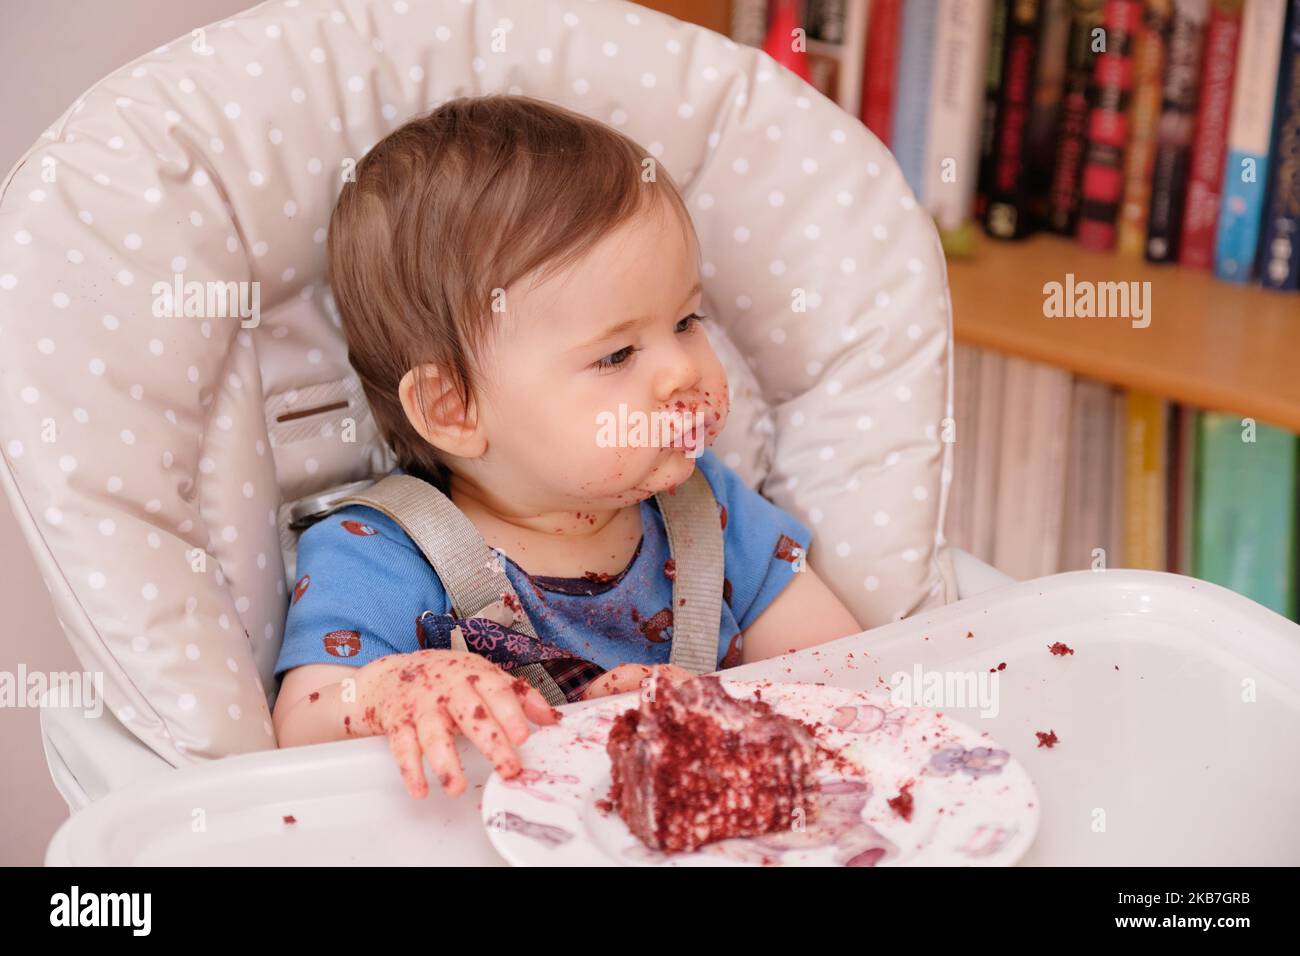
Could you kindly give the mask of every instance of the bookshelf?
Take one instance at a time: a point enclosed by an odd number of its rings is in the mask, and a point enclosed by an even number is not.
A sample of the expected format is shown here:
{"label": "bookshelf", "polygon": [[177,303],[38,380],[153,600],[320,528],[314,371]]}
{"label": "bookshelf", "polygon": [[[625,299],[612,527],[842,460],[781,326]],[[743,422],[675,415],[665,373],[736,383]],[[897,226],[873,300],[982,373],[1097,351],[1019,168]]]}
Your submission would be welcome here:
{"label": "bookshelf", "polygon": [[[1089,252],[1070,239],[1041,235],[1019,242],[1000,242],[982,236],[975,256],[947,259],[956,338],[968,344],[1046,363],[1119,386],[1149,392],[1190,406],[1230,411],[1300,433],[1300,296],[1216,280],[1211,274],[1174,266],[1157,266],[1112,252]],[[1151,321],[1147,328],[1135,328],[1124,318],[1049,318],[1044,315],[1044,283],[1065,281],[1067,273],[1092,282],[1150,281]]]}

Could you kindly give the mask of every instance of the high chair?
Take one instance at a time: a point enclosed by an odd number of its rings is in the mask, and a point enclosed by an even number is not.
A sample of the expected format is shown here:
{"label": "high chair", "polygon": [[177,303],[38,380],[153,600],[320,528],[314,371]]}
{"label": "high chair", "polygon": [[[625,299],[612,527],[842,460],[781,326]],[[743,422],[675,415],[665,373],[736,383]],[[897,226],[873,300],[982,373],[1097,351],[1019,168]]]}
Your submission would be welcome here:
{"label": "high chair", "polygon": [[104,674],[105,715],[99,721],[50,707],[41,714],[51,774],[73,810],[150,773],[272,748],[273,669],[295,575],[295,505],[345,486],[360,488],[394,467],[351,368],[325,277],[324,241],[332,204],[353,163],[387,132],[450,97],[498,92],[538,95],[611,124],[637,141],[679,182],[698,228],[712,340],[727,369],[734,409],[715,452],[768,497],[812,527],[811,563],[867,628],[1008,580],[947,546],[942,530],[951,461],[951,323],[943,256],[931,220],[915,201],[890,154],[862,125],[758,50],[618,0],[274,0],[162,46],[110,75],[80,97],[11,170],[0,198],[0,336],[4,357],[0,410],[3,485],[82,666]]}

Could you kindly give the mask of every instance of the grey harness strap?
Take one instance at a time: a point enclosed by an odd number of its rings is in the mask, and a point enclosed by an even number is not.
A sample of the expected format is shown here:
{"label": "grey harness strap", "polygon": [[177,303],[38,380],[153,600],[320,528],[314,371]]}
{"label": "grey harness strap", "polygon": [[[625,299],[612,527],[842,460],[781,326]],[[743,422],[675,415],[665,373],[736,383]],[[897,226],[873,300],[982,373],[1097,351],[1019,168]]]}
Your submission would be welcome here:
{"label": "grey harness strap", "polygon": [[[435,486],[409,475],[389,475],[368,488],[336,501],[330,511],[355,503],[378,509],[402,527],[434,568],[450,598],[458,618],[485,617],[532,637],[538,637],[499,559],[466,516]],[[723,538],[717,504],[707,480],[697,467],[688,480],[671,491],[655,495],[666,527],[675,570],[673,589],[673,636],[669,662],[696,674],[716,670],[716,652],[719,637],[724,567]],[[563,692],[540,663],[517,666],[512,672],[540,690],[553,707],[567,702]],[[521,618],[509,608],[520,608]]]}

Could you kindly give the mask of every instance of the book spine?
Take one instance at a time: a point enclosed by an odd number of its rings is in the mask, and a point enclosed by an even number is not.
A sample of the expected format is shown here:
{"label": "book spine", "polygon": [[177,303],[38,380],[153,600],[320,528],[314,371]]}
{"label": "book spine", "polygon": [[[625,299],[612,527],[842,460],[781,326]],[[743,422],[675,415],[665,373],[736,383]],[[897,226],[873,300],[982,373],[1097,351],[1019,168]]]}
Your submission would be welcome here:
{"label": "book spine", "polygon": [[1196,577],[1230,588],[1287,617],[1295,615],[1296,436],[1288,431],[1260,424],[1254,425],[1252,436],[1238,416],[1221,413],[1204,413],[1201,418],[1200,462],[1195,554]]}
{"label": "book spine", "polygon": [[1245,282],[1252,277],[1267,189],[1269,152],[1281,53],[1280,37],[1285,29],[1287,0],[1247,0],[1244,10],[1225,163],[1222,176],[1222,190],[1215,250],[1215,276],[1228,281]]}
{"label": "book spine", "polygon": [[1146,257],[1151,262],[1176,262],[1188,172],[1189,156],[1194,128],[1208,0],[1174,0],[1165,74],[1162,86],[1162,108],[1159,123],[1148,218]]}
{"label": "book spine", "polygon": [[1167,0],[1146,0],[1135,46],[1133,88],[1129,125],[1129,144],[1125,160],[1123,200],[1120,211],[1118,229],[1118,247],[1123,254],[1141,257],[1145,248],[1148,206],[1156,145],[1157,121],[1160,115],[1163,72],[1170,21]]}
{"label": "book spine", "polygon": [[925,205],[934,217],[941,233],[959,230],[969,221],[973,211],[975,184],[974,172],[978,147],[981,82],[986,47],[989,0],[939,0],[934,65],[925,160]]}
{"label": "book spine", "polygon": [[1086,141],[1089,98],[1093,69],[1094,30],[1099,27],[1103,8],[1101,0],[1072,0],[1072,18],[1065,89],[1058,132],[1048,207],[1047,225],[1052,231],[1066,235],[1074,235],[1080,202],[1080,190]]}
{"label": "book spine", "polygon": [[891,135],[892,149],[905,179],[922,204],[926,202],[924,168],[931,82],[934,66],[938,0],[910,0],[904,7],[896,88],[896,107]]}
{"label": "book spine", "polygon": [[1165,490],[1167,403],[1157,396],[1129,391],[1126,411],[1125,520],[1124,563],[1126,567],[1161,571],[1166,570],[1165,520],[1166,498]]}
{"label": "book spine", "polygon": [[1005,239],[1023,238],[1032,230],[1022,180],[1024,164],[1024,136],[1029,110],[1035,66],[1040,0],[1012,0],[1009,11],[997,116],[992,175],[984,224],[990,235]]}
{"label": "book spine", "polygon": [[1036,224],[1042,226],[1046,224],[1057,132],[1064,93],[1067,59],[1072,18],[1070,0],[1044,0],[1035,75],[1033,99],[1025,136],[1026,150],[1025,186],[1030,212]]}
{"label": "book spine", "polygon": [[767,0],[732,0],[731,10],[730,33],[731,39],[739,43],[755,47],[761,47],[766,37],[768,12]]}
{"label": "book spine", "polygon": [[1128,140],[1129,99],[1132,87],[1132,48],[1140,20],[1141,4],[1136,0],[1107,0],[1103,15],[1106,43],[1105,50],[1097,55],[1095,63],[1095,89],[1088,127],[1088,144],[1081,187],[1082,197],[1078,226],[1078,239],[1085,248],[1104,250],[1113,248],[1116,241],[1116,220],[1122,195],[1124,151]]}
{"label": "book spine", "polygon": [[986,213],[993,172],[998,108],[1004,59],[1009,0],[993,0],[990,21],[988,54],[985,71],[984,98],[980,122],[980,154],[975,207],[975,216],[982,222]]}
{"label": "book spine", "polygon": [[894,87],[898,61],[902,6],[902,0],[873,0],[869,14],[869,21],[864,69],[864,85],[862,97],[861,120],[887,147],[891,146]]}
{"label": "book spine", "polygon": [[1179,263],[1192,268],[1207,269],[1212,267],[1224,161],[1230,117],[1243,5],[1242,0],[1216,0],[1212,8],[1206,32],[1204,63],[1196,132],[1194,136],[1179,251]]}
{"label": "book spine", "polygon": [[1300,0],[1292,0],[1285,37],[1276,106],[1275,127],[1270,164],[1269,198],[1267,203],[1260,252],[1259,273],[1265,288],[1293,290],[1300,288]]}

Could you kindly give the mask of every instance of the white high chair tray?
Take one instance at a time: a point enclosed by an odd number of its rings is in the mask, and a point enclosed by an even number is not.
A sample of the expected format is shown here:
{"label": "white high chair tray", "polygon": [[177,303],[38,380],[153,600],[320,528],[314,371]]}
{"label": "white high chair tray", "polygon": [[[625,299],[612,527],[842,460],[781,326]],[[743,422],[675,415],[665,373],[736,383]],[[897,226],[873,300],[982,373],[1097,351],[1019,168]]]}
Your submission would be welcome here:
{"label": "white high chair tray", "polygon": [[[1115,570],[1064,574],[998,588],[904,621],[789,656],[730,670],[729,679],[818,682],[858,689],[878,687],[898,671],[997,672],[999,694],[997,715],[981,718],[979,706],[939,708],[996,739],[1026,768],[1042,800],[1037,838],[1020,862],[1030,865],[1297,865],[1300,861],[1300,777],[1295,740],[1300,739],[1300,627],[1230,591],[1192,579],[1149,572]],[[462,745],[470,792],[452,800],[435,790],[422,802],[407,797],[385,741],[373,738],[227,758],[122,788],[70,818],[51,841],[46,860],[52,865],[501,864],[481,821],[482,789],[491,769],[484,758]],[[1055,747],[1038,747],[1038,732],[1056,732]],[[1047,648],[1060,641],[1075,653],[1057,657]]]}

